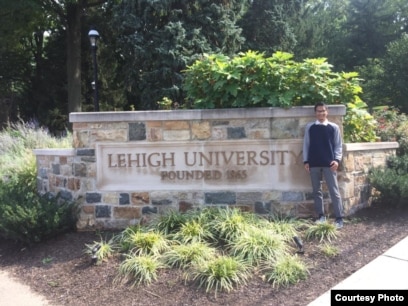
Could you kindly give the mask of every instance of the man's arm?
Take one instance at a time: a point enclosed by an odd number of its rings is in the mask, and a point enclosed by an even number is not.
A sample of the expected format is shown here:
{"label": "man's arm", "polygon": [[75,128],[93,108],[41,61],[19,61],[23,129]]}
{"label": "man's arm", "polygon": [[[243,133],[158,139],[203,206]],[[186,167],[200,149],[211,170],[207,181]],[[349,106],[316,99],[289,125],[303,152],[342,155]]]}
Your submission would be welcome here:
{"label": "man's arm", "polygon": [[308,163],[308,158],[310,142],[310,137],[309,132],[311,124],[312,123],[310,123],[306,125],[305,130],[304,138],[303,143],[303,161],[305,164]]}
{"label": "man's arm", "polygon": [[334,125],[335,129],[333,142],[334,142],[334,158],[339,164],[342,158],[342,140],[339,127],[336,125]]}

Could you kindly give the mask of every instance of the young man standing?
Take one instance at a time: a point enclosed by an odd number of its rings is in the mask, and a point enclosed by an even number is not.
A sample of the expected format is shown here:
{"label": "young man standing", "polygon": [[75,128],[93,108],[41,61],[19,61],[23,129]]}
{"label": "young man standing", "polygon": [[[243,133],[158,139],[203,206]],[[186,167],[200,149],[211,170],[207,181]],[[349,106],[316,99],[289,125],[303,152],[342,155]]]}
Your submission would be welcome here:
{"label": "young man standing", "polygon": [[342,212],[343,208],[337,180],[337,170],[342,157],[342,142],[340,130],[337,124],[331,122],[327,120],[328,109],[325,103],[320,102],[315,105],[314,109],[317,120],[306,124],[303,147],[303,158],[305,170],[309,172],[313,189],[314,203],[316,212],[319,216],[317,222],[321,223],[327,221],[324,212],[322,186],[321,188],[322,175],[324,176],[330,195],[336,219],[335,224],[338,229],[343,228],[343,223]]}

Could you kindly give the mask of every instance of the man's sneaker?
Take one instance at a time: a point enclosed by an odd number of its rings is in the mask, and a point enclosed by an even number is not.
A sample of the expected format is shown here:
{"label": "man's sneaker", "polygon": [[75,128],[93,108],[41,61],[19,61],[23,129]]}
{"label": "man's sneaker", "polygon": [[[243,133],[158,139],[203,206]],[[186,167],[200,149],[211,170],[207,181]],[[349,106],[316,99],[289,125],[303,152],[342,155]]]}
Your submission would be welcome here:
{"label": "man's sneaker", "polygon": [[326,221],[326,217],[323,215],[322,215],[314,222],[317,224],[325,223]]}
{"label": "man's sneaker", "polygon": [[335,221],[335,225],[336,229],[341,229],[343,226],[343,221],[342,219],[338,219]]}

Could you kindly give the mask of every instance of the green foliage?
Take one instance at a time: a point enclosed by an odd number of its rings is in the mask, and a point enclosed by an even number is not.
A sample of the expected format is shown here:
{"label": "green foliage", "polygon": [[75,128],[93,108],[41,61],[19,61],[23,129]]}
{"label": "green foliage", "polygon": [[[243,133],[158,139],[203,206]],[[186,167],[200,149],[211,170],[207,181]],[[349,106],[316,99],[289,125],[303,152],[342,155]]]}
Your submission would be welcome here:
{"label": "green foliage", "polygon": [[377,122],[376,127],[376,134],[380,137],[381,141],[396,141],[399,143],[399,147],[397,150],[397,155],[402,156],[408,154],[408,118],[406,114],[402,113],[397,109],[392,107],[377,107],[375,110],[373,115]]}
{"label": "green foliage", "polygon": [[166,235],[168,234],[177,232],[190,218],[189,214],[184,214],[180,212],[173,210],[171,210],[167,212],[167,213],[159,215],[159,216],[152,220],[151,225],[150,223],[150,228],[162,233]]}
{"label": "green foliage", "polygon": [[115,282],[124,282],[128,281],[132,282],[132,286],[135,286],[143,284],[148,285],[157,280],[158,274],[159,269],[165,268],[157,257],[149,255],[143,255],[139,256],[132,254],[134,255],[127,255],[125,260],[120,264],[119,269],[119,275],[115,278]]}
{"label": "green foliage", "polygon": [[220,291],[224,291],[229,292],[234,289],[234,286],[246,284],[251,275],[249,267],[245,262],[233,257],[225,256],[221,256],[198,265],[195,265],[190,272],[191,274],[187,277],[198,283],[198,287],[205,287],[207,292],[214,291],[216,295]]}
{"label": "green foliage", "polygon": [[345,118],[344,129],[344,142],[373,142],[377,139],[376,132],[376,128],[377,126],[373,116],[367,111],[367,104],[360,100],[354,103],[347,103],[347,110]]}
{"label": "green foliage", "polygon": [[44,240],[75,228],[77,212],[76,204],[64,199],[60,195],[54,196],[47,194],[40,195],[37,191],[37,173],[35,157],[31,150],[35,148],[42,148],[63,146],[67,140],[51,138],[45,130],[32,128],[27,124],[20,123],[1,131],[0,136],[0,233],[5,238],[17,240],[26,244],[30,244]]}
{"label": "green foliage", "polygon": [[267,281],[278,287],[283,286],[287,286],[298,282],[307,278],[309,272],[307,266],[300,260],[298,256],[289,256],[280,258],[274,263],[272,267],[268,267],[263,269],[265,278]]}
{"label": "green foliage", "polygon": [[[297,282],[307,277],[308,273],[307,266],[296,256],[291,255],[293,240],[291,235],[297,234],[301,235],[311,227],[310,223],[306,221],[283,218],[266,219],[252,213],[246,213],[238,209],[228,208],[211,207],[201,210],[191,211],[185,214],[178,214],[171,210],[146,227],[138,225],[127,228],[112,238],[107,244],[106,249],[110,251],[104,258],[111,255],[110,250],[114,250],[116,242],[120,247],[125,260],[120,264],[118,275],[114,282],[130,282],[134,285],[149,284],[159,278],[159,269],[166,268],[176,268],[183,269],[186,281],[191,281],[205,288],[207,292],[214,291],[216,296],[219,291],[229,292],[239,285],[246,284],[253,273],[260,269],[263,273],[263,278],[277,286],[286,286]],[[96,247],[100,250],[105,242],[101,241],[86,246],[88,254]],[[154,230],[152,224],[160,225],[163,231]]]}
{"label": "green foliage", "polygon": [[246,38],[242,50],[259,50],[268,54],[278,50],[292,50],[298,42],[295,32],[298,24],[294,21],[301,7],[298,0],[275,0],[273,1],[252,1],[248,11],[238,23],[242,28],[242,35]]}
{"label": "green foliage", "polygon": [[382,141],[398,141],[399,147],[397,150],[397,156],[390,157],[386,168],[377,168],[370,171],[368,178],[371,186],[375,190],[374,194],[378,202],[385,203],[390,206],[394,206],[405,205],[408,194],[408,122],[406,114],[400,113],[398,109],[386,107],[378,107],[373,114],[377,121],[377,133]]}
{"label": "green foliage", "polygon": [[159,232],[153,231],[146,231],[148,232],[140,231],[131,231],[124,235],[122,241],[125,246],[133,253],[139,255],[156,255],[160,254],[169,249],[170,241],[164,235]]}
{"label": "green foliage", "polygon": [[276,52],[269,58],[257,52],[249,51],[233,57],[218,54],[208,55],[194,63],[185,70],[184,88],[188,98],[192,101],[195,108],[224,108],[247,107],[289,107],[301,105],[313,105],[318,101],[324,101],[329,104],[347,104],[347,111],[344,126],[344,135],[345,141],[358,142],[371,142],[376,140],[375,129],[375,122],[367,109],[367,105],[358,97],[362,92],[357,72],[337,73],[332,71],[332,67],[324,58],[306,59],[301,62],[294,62],[292,53]]}
{"label": "green foliage", "polygon": [[267,229],[263,229],[252,226],[253,227],[247,227],[246,231],[228,244],[229,249],[233,255],[243,259],[251,265],[259,265],[263,260],[272,261],[281,256],[287,255],[288,248],[283,237],[282,236]]}
{"label": "green foliage", "polygon": [[68,133],[67,137],[59,138],[51,137],[48,131],[42,128],[36,128],[34,123],[28,123],[18,122],[6,128],[0,132],[0,177],[6,176],[21,172],[27,172],[24,168],[28,165],[32,166],[32,174],[35,179],[36,176],[35,171],[35,157],[32,151],[33,149],[54,148],[68,148],[72,147],[72,135]]}
{"label": "green foliage", "polygon": [[219,208],[217,212],[216,217],[208,224],[210,224],[209,228],[214,232],[214,236],[218,238],[216,239],[223,242],[231,242],[237,237],[243,234],[248,225],[252,223],[255,219],[254,217],[249,214],[245,213],[238,209],[223,208]]}
{"label": "green foliage", "polygon": [[168,251],[164,253],[162,259],[165,263],[167,265],[171,267],[178,267],[182,269],[186,269],[190,267],[195,264],[199,264],[210,260],[216,257],[217,252],[215,248],[213,248],[206,244],[201,242],[195,242],[187,244],[179,244],[175,245]]}
{"label": "green foliage", "polygon": [[338,73],[332,72],[331,67],[324,58],[306,59],[302,62],[297,62],[292,59],[292,54],[278,51],[268,58],[258,52],[248,51],[232,58],[227,56],[218,54],[208,55],[194,63],[185,70],[184,88],[189,99],[193,101],[195,108],[263,107],[289,107],[299,105],[313,105],[318,101],[325,101],[330,104],[349,103],[359,101],[358,95],[361,91],[356,73]]}
{"label": "green foliage", "polygon": [[39,195],[35,189],[35,180],[30,180],[31,173],[20,173],[3,182],[0,182],[0,235],[8,239],[16,240],[28,245],[42,241],[74,229],[76,221],[76,205],[68,201],[64,200],[59,196],[54,197],[50,194]]}
{"label": "green foliage", "polygon": [[86,248],[85,249],[85,254],[89,255],[90,256],[95,256],[96,260],[95,264],[99,264],[104,261],[105,261],[113,255],[115,251],[115,245],[114,240],[113,238],[108,241],[104,240],[103,241],[102,237],[100,241],[95,241],[91,244],[85,244]]}
{"label": "green foliage", "polygon": [[280,235],[286,240],[284,241],[290,241],[292,240],[294,236],[299,236],[299,230],[303,225],[304,227],[304,223],[303,221],[292,218],[279,218],[275,217],[270,220],[272,221],[260,226],[265,226],[265,227],[270,229],[274,232]]}
{"label": "green foliage", "polygon": [[339,254],[339,249],[335,246],[329,243],[324,243],[324,244],[319,246],[320,249],[323,254],[328,257],[333,257]]}
{"label": "green foliage", "polygon": [[312,225],[307,229],[305,234],[307,239],[317,239],[321,242],[326,240],[330,242],[333,239],[337,238],[337,230],[334,224],[333,224],[329,222],[324,222]]}
{"label": "green foliage", "polygon": [[385,203],[389,206],[393,206],[406,205],[408,197],[408,155],[405,155],[397,157],[391,157],[388,162],[388,166],[385,168],[376,168],[371,170],[368,177],[371,186],[375,191],[376,200],[381,203]]}
{"label": "green foliage", "polygon": [[109,24],[115,31],[112,36],[116,36],[116,42],[120,47],[120,68],[113,71],[116,78],[125,80],[122,88],[126,88],[129,103],[135,105],[135,109],[157,109],[157,102],[166,97],[180,104],[184,102],[181,70],[196,59],[204,52],[223,52],[227,54],[234,54],[241,46],[244,40],[236,23],[243,14],[248,3],[244,1],[181,1],[163,1],[141,0],[136,3],[132,0],[123,0],[113,7],[113,17]]}
{"label": "green foliage", "polygon": [[190,220],[182,225],[178,232],[171,236],[174,238],[174,239],[183,243],[204,242],[213,240],[212,234],[207,225],[203,223],[198,220]]}

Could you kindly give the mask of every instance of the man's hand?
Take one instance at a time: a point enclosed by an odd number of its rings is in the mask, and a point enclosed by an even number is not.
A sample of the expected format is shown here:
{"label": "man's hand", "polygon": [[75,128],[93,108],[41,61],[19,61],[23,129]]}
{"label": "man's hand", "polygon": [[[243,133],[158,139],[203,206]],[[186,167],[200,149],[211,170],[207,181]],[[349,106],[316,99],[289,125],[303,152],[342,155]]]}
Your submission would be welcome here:
{"label": "man's hand", "polygon": [[337,161],[332,161],[330,164],[330,168],[333,172],[337,170],[338,166],[339,165]]}
{"label": "man's hand", "polygon": [[304,167],[307,172],[310,172],[310,168],[308,163],[306,163],[305,162]]}

